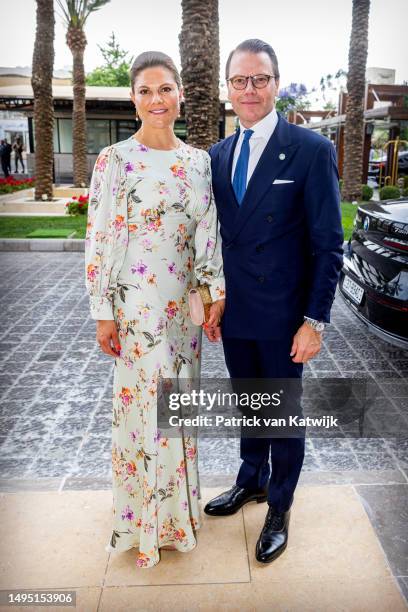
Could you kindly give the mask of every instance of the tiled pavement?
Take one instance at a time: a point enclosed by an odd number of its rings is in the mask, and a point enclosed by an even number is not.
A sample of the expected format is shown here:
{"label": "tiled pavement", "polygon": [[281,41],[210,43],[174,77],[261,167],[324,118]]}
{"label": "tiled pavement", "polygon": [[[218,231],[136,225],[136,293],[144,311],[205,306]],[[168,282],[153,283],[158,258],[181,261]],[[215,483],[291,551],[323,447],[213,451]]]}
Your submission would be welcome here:
{"label": "tiled pavement", "polygon": [[[0,435],[1,452],[0,461],[1,487],[3,491],[105,489],[110,487],[110,431],[111,392],[113,361],[99,350],[95,341],[95,326],[88,313],[88,302],[83,283],[83,253],[31,253],[1,252],[0,272],[1,316]],[[408,593],[407,524],[408,454],[408,419],[407,406],[403,397],[408,375],[408,354],[369,335],[363,325],[356,320],[337,295],[332,312],[332,323],[325,334],[324,348],[305,370],[306,377],[373,377],[391,398],[387,406],[387,416],[400,426],[401,436],[397,439],[308,438],[306,455],[300,485],[351,485],[360,498],[383,546],[392,572],[397,578],[402,589]],[[211,440],[201,441],[200,467],[201,481],[206,486],[223,486],[233,481],[239,462],[239,445],[237,440]],[[203,376],[214,377],[226,376],[221,347],[204,343]],[[380,397],[377,410],[382,410]]]}

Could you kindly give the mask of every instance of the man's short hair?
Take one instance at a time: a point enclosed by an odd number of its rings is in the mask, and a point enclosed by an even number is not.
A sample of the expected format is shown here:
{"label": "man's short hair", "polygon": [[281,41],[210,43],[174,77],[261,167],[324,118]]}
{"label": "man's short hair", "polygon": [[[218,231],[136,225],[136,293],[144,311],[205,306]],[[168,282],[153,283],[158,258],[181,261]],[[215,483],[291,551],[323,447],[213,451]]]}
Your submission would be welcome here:
{"label": "man's short hair", "polygon": [[231,51],[227,60],[226,65],[226,79],[230,78],[229,77],[229,70],[232,57],[236,52],[250,52],[255,54],[259,53],[264,52],[270,57],[272,64],[274,72],[274,76],[279,77],[279,73],[278,62],[277,57],[272,47],[267,43],[259,39],[248,39],[239,44],[236,48]]}

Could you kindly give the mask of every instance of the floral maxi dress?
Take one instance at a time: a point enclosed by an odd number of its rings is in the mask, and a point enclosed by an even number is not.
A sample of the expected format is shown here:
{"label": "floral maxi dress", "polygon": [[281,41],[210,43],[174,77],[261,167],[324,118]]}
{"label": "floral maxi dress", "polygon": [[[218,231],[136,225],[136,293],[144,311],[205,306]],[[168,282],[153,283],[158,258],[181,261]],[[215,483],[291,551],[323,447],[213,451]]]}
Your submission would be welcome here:
{"label": "floral maxi dress", "polygon": [[113,390],[112,436],[113,528],[107,551],[124,551],[138,546],[137,566],[150,567],[160,562],[159,547],[169,545],[180,551],[189,551],[196,546],[195,531],[199,526],[197,447],[194,437],[164,437],[158,428],[156,400],[158,378],[198,378],[200,369],[201,345],[201,328],[193,325],[189,317],[188,292],[198,281],[208,283],[213,300],[224,298],[224,282],[216,210],[212,195],[210,161],[207,153],[180,142],[180,148],[166,151],[148,148],[133,137],[103,149],[97,158],[91,180],[85,250],[86,284],[90,299],[91,317],[96,320],[115,320],[120,340],[120,356],[115,359]]}

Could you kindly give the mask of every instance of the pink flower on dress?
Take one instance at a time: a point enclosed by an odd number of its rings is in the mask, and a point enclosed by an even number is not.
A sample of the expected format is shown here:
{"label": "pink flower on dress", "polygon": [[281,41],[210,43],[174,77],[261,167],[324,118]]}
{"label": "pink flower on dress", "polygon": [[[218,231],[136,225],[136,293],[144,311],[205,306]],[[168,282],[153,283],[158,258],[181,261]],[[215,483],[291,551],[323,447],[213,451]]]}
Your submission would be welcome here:
{"label": "pink flower on dress", "polygon": [[136,562],[136,565],[139,567],[145,567],[147,566],[149,561],[149,557],[144,554],[139,552]]}
{"label": "pink flower on dress", "polygon": [[108,154],[104,153],[101,153],[98,157],[95,164],[98,171],[102,172],[105,170],[107,162]]}
{"label": "pink flower on dress", "polygon": [[133,461],[129,461],[126,465],[126,470],[127,474],[132,475],[134,475],[136,472],[136,465]]}
{"label": "pink flower on dress", "polygon": [[117,231],[118,231],[126,227],[126,222],[125,224],[124,216],[120,215],[117,215],[113,223],[114,226]]}
{"label": "pink flower on dress", "polygon": [[98,267],[92,264],[89,264],[87,268],[87,276],[88,280],[92,282],[93,281],[95,280],[99,272]]}
{"label": "pink flower on dress", "polygon": [[195,447],[189,447],[186,451],[186,455],[189,459],[193,459],[196,455],[196,451],[197,452]]}
{"label": "pink flower on dress", "polygon": [[174,318],[174,317],[178,311],[179,310],[176,302],[174,301],[170,301],[169,300],[168,305],[165,309],[166,314],[167,312],[167,317],[170,319]]}
{"label": "pink flower on dress", "polygon": [[176,472],[181,476],[184,476],[186,472],[185,463],[184,459],[183,461],[182,459],[178,468],[176,468]]}
{"label": "pink flower on dress", "polygon": [[132,402],[133,396],[129,388],[122,387],[122,391],[119,395],[119,397],[124,405],[127,406]]}
{"label": "pink flower on dress", "polygon": [[184,530],[181,528],[174,532],[174,536],[176,540],[181,541],[182,541],[183,538],[185,538],[186,534]]}
{"label": "pink flower on dress", "polygon": [[186,177],[185,169],[183,167],[180,163],[178,163],[171,166],[170,169],[175,177],[178,177],[184,180]]}

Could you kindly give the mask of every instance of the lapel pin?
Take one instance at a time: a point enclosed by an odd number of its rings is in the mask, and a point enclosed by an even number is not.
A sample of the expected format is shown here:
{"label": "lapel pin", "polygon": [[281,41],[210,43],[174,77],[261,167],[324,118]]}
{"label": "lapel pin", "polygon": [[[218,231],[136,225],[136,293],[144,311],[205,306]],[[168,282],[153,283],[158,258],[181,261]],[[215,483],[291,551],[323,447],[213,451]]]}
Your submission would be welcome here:
{"label": "lapel pin", "polygon": [[279,159],[282,160],[284,160],[286,156],[285,155],[284,153],[280,153],[279,155]]}

